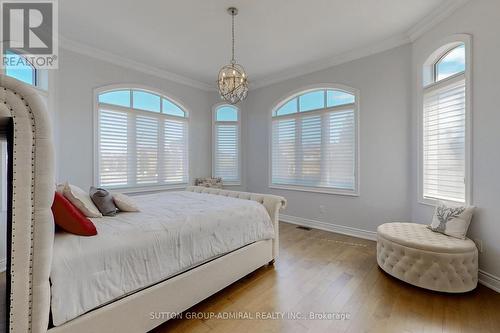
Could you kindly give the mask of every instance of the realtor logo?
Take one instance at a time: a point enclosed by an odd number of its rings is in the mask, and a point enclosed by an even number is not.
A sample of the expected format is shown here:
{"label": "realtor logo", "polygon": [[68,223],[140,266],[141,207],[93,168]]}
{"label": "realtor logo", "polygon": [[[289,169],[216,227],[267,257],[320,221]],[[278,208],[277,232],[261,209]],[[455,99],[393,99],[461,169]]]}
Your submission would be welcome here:
{"label": "realtor logo", "polygon": [[57,4],[56,0],[6,1],[1,1],[1,16],[2,20],[1,29],[1,35],[2,39],[1,44],[3,60],[2,65],[6,67],[19,65],[11,63],[9,55],[14,53],[19,55],[35,68],[57,68],[57,50],[58,46],[57,25]]}

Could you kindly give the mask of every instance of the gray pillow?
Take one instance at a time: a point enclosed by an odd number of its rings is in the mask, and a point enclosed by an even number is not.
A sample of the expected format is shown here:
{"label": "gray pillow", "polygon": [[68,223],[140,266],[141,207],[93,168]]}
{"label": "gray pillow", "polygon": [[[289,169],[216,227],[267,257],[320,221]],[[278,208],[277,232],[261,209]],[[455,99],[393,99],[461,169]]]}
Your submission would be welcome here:
{"label": "gray pillow", "polygon": [[117,207],[114,203],[111,193],[106,190],[101,188],[91,187],[89,193],[91,198],[93,202],[99,210],[104,216],[112,216],[116,215],[117,211]]}

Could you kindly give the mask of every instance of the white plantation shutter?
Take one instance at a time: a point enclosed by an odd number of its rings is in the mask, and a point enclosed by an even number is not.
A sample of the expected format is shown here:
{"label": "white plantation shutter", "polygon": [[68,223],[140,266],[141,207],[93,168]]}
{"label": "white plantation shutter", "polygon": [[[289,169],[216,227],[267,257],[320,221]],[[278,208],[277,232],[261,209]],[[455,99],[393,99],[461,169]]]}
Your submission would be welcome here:
{"label": "white plantation shutter", "polygon": [[183,183],[188,183],[188,149],[187,151],[188,141],[187,122],[183,120],[166,119],[164,120],[163,141],[163,148],[162,167],[161,169],[163,182],[168,184]]}
{"label": "white plantation shutter", "polygon": [[214,172],[214,176],[218,177],[222,177],[225,182],[235,182],[239,181],[239,124],[234,124],[216,123],[215,128],[215,151]]}
{"label": "white plantation shutter", "polygon": [[280,119],[278,118],[273,120],[272,139],[273,146],[272,149],[272,182],[276,184],[294,184],[297,178],[298,173],[296,172],[297,162],[297,141],[298,135],[296,125],[296,119]]}
{"label": "white plantation shutter", "polygon": [[326,171],[325,186],[330,186],[336,188],[351,190],[355,188],[355,182],[356,138],[355,117],[354,110],[342,110],[344,111],[333,112],[329,113],[326,121],[325,126],[328,131],[328,136],[326,142],[326,155],[325,162],[327,165]]}
{"label": "white plantation shutter", "polygon": [[300,158],[297,160],[300,162],[297,169],[298,175],[296,181],[298,185],[319,185],[321,182],[321,164],[322,154],[321,150],[322,142],[322,136],[321,115],[317,115],[313,116],[305,116],[300,119],[299,140],[298,151]]}
{"label": "white plantation shutter", "polygon": [[125,186],[129,183],[129,153],[128,112],[119,111],[115,111],[104,109],[99,109],[99,131],[98,135],[99,145],[99,177],[98,182],[100,186],[108,187]]}
{"label": "white plantation shutter", "polygon": [[336,189],[347,192],[356,192],[356,135],[355,106],[349,105],[309,112],[305,112],[273,117],[272,126],[272,184]]}
{"label": "white plantation shutter", "polygon": [[428,198],[465,202],[466,198],[465,191],[465,147],[466,119],[465,80],[462,75],[455,79],[426,89],[424,95],[423,128],[423,197]]}
{"label": "white plantation shutter", "polygon": [[156,112],[151,112],[101,103],[98,108],[98,130],[97,147],[98,151],[97,180],[99,186],[111,188],[126,188],[183,184],[188,183],[188,122],[186,118],[167,115]]}
{"label": "white plantation shutter", "polygon": [[158,160],[159,132],[158,125],[159,119],[147,116],[137,116],[135,121],[136,129],[136,166],[137,170],[136,175],[136,184],[141,185],[154,184],[158,182]]}

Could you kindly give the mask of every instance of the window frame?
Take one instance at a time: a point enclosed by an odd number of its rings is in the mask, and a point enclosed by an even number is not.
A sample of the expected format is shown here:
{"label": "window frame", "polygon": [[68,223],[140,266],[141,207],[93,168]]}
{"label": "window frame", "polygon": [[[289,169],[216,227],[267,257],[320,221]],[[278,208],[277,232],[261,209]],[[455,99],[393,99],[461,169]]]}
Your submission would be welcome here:
{"label": "window frame", "polygon": [[[216,134],[216,125],[219,123],[225,123],[232,124],[237,123],[238,129],[238,181],[223,181],[223,186],[240,186],[242,183],[242,118],[242,113],[240,107],[223,102],[215,104],[212,108],[212,171],[211,173],[212,177],[217,177],[215,174],[215,169],[216,151],[215,147],[217,135]],[[236,109],[238,118],[237,122],[231,121],[217,121],[217,110],[223,106],[228,106]]]}
{"label": "window frame", "polygon": [[[187,164],[186,168],[187,172],[187,182],[175,184],[158,184],[133,186],[113,187],[111,189],[116,192],[125,193],[132,193],[151,192],[180,189],[185,189],[191,183],[190,160],[190,142],[189,137],[190,111],[178,99],[161,93],[157,89],[142,85],[132,84],[114,84],[93,89],[93,103],[94,107],[93,116],[93,181],[98,187],[99,181],[99,136],[99,104],[99,95],[104,93],[121,90],[130,90],[130,107],[126,107],[117,105],[101,103],[115,109],[124,111],[133,110],[139,114],[158,116],[171,119],[185,119],[187,126],[186,160]],[[160,98],[160,112],[156,112],[133,108],[133,98],[132,90],[138,90],[151,93],[166,99],[178,106],[185,113],[185,117],[174,116],[169,114],[162,113],[163,104]]]}
{"label": "window frame", "polygon": [[[423,122],[424,118],[424,100],[426,92],[439,89],[448,86],[461,79],[465,79],[465,123],[464,168],[465,202],[451,201],[461,204],[470,205],[473,203],[472,194],[472,164],[471,160],[472,152],[472,93],[471,89],[472,83],[472,37],[468,34],[457,34],[451,36],[431,45],[423,55],[419,67],[422,73],[417,99],[418,126],[417,191],[417,199],[418,203],[426,205],[435,206],[441,201],[450,201],[437,198],[425,197],[424,194],[424,126]],[[436,65],[450,52],[462,44],[465,46],[465,72],[456,73],[446,78],[436,81]]]}
{"label": "window frame", "polygon": [[[274,103],[274,106],[268,114],[268,188],[275,189],[317,193],[356,197],[360,196],[361,183],[360,178],[360,142],[361,138],[360,131],[360,90],[341,84],[324,83],[306,86],[287,94]],[[285,184],[274,184],[272,181],[272,154],[273,140],[272,123],[275,113],[284,105],[292,99],[315,90],[336,90],[345,92],[354,95],[355,99],[354,103],[331,107],[327,107],[327,95],[325,92],[325,108],[314,110],[293,113],[277,117],[283,118],[288,117],[299,117],[302,115],[310,115],[316,113],[320,114],[334,110],[339,110],[344,109],[349,106],[353,106],[354,114],[354,124],[355,130],[354,137],[356,141],[355,146],[354,176],[355,180],[354,190],[345,190],[337,188]]]}

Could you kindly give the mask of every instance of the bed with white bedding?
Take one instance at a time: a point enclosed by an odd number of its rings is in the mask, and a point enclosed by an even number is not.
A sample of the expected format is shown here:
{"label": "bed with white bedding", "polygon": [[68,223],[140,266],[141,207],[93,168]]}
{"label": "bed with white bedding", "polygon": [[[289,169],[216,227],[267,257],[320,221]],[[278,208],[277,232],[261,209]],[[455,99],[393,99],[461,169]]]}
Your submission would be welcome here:
{"label": "bed with white bedding", "polygon": [[[187,270],[168,278],[169,271],[159,250],[163,244],[162,231],[167,230],[168,222],[137,217],[135,222],[128,220],[116,227],[107,218],[97,221],[99,237],[84,239],[80,237],[71,239],[61,234],[54,235],[54,223],[51,208],[54,197],[54,157],[49,115],[46,106],[36,90],[14,79],[0,75],[0,115],[13,118],[13,140],[11,174],[11,231],[8,240],[7,274],[8,328],[9,333],[99,333],[103,332],[136,333],[147,332],[168,319],[163,317],[153,320],[150,315],[153,310],[180,313],[260,267],[277,258],[279,246],[279,210],[286,205],[285,199],[279,196],[187,186],[186,191],[242,199],[246,202],[255,202],[265,207],[275,231],[265,236],[266,222],[248,235],[242,233],[229,240],[219,232],[203,230],[203,222],[222,227],[232,223],[244,228],[240,223],[245,217],[238,215],[243,206],[232,206],[236,211],[230,223],[228,219],[215,222],[221,205],[229,206],[239,200],[215,200],[213,206],[208,202],[184,206],[190,213],[179,219],[174,215],[147,210],[151,201],[145,198],[142,217],[149,214],[154,218],[170,215],[174,233],[164,232],[179,244],[175,249],[184,258],[177,263],[178,267],[186,264]],[[144,282],[134,280],[159,276],[151,270],[150,260],[160,261],[159,267],[166,270],[167,278],[149,286],[144,286],[123,296],[114,296],[127,290],[122,286],[132,289]],[[77,290],[77,284],[88,285],[94,275],[94,296],[99,302],[109,302],[89,310],[93,301],[84,296],[90,290]],[[215,245],[200,245],[200,241],[184,232],[187,226],[206,233],[204,237],[210,237]],[[57,326],[50,326],[51,301],[60,323],[82,310],[87,312]],[[274,237],[256,241],[220,255],[215,253],[227,251],[222,245],[238,247],[237,242],[252,242],[252,237]],[[208,249],[206,256],[216,256],[191,269],[189,264],[204,257],[200,254]],[[61,302],[61,298],[67,298],[64,307],[72,308],[73,315],[65,314],[63,309],[55,310],[57,302]],[[188,241],[197,246],[198,254],[189,255]],[[119,244],[137,246],[135,251],[119,250]],[[73,266],[78,260],[77,254],[83,255],[80,262],[88,271]],[[133,228],[134,224],[140,228],[157,226],[153,232]],[[150,243],[148,252],[137,239]],[[141,257],[143,261],[137,264],[140,253],[154,255]],[[76,287],[65,296],[63,290]],[[104,280],[114,276],[115,283]],[[194,222],[194,216],[198,216],[198,228]],[[93,243],[99,239],[108,244]],[[160,206],[167,209],[167,200]],[[126,272],[135,272],[130,276],[125,276]],[[177,204],[168,208],[176,209]],[[76,297],[78,301],[71,303]]]}
{"label": "bed with white bedding", "polygon": [[159,282],[188,269],[254,242],[273,238],[275,234],[273,223],[265,207],[256,201],[211,194],[182,191],[143,195],[134,197],[142,212],[134,213],[120,213],[114,217],[107,217],[92,219],[98,231],[98,235],[91,237],[81,237],[65,233],[57,233],[55,237],[52,266],[50,277],[51,287],[51,309],[53,324],[58,326],[102,305]]}

